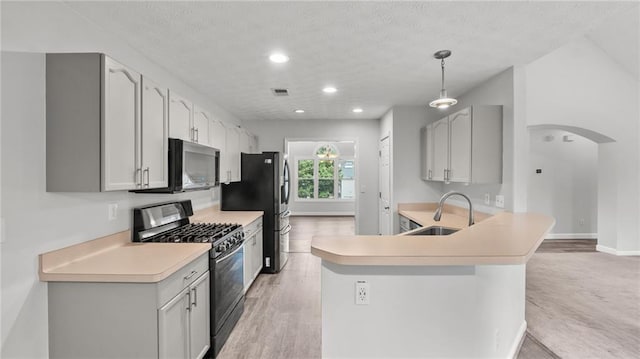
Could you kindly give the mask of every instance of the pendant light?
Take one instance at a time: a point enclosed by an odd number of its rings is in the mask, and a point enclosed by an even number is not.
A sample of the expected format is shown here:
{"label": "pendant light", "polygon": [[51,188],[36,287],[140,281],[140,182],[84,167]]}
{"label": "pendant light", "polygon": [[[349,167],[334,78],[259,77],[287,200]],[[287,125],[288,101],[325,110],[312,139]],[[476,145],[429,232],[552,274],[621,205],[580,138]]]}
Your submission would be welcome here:
{"label": "pendant light", "polygon": [[437,59],[441,59],[442,79],[442,87],[439,98],[430,102],[429,106],[441,109],[445,109],[456,104],[457,104],[457,100],[453,98],[448,97],[447,94],[444,83],[444,59],[451,55],[451,51],[447,50],[441,50],[436,52],[433,56]]}

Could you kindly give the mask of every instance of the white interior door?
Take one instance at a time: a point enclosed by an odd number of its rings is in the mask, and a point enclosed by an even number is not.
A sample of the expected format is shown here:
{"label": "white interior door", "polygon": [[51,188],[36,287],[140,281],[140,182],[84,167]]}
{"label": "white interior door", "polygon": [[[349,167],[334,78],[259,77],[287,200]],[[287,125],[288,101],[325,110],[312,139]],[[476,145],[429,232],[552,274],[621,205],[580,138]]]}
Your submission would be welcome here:
{"label": "white interior door", "polygon": [[388,136],[380,140],[379,161],[379,182],[380,186],[379,201],[379,234],[384,235],[392,234],[391,225],[390,180],[390,137]]}

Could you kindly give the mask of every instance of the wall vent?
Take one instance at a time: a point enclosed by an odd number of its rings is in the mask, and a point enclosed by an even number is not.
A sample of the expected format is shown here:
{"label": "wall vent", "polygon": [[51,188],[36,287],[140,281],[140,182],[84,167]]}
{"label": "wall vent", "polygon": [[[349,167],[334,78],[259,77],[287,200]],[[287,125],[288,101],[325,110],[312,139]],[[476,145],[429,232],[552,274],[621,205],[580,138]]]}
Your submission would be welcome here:
{"label": "wall vent", "polygon": [[288,96],[289,94],[287,89],[279,88],[272,88],[271,90],[274,95],[277,96]]}

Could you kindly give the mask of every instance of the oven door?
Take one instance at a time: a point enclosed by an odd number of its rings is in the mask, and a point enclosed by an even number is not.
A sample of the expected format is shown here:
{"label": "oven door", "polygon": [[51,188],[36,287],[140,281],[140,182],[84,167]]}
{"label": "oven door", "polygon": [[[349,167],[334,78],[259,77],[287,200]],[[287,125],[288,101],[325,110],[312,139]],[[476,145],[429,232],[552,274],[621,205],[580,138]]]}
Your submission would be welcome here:
{"label": "oven door", "polygon": [[243,264],[244,248],[242,244],[234,249],[211,260],[214,280],[212,287],[214,302],[211,310],[213,315],[214,331],[213,335],[221,329],[227,318],[243,295]]}

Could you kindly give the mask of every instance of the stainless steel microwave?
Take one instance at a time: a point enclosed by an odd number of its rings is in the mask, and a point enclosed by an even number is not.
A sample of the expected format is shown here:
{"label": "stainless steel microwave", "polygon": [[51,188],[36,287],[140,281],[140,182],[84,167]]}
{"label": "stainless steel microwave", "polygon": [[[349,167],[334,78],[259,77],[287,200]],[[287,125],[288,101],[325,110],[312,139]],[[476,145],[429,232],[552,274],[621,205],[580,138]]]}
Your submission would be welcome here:
{"label": "stainless steel microwave", "polygon": [[174,193],[198,190],[205,190],[219,185],[220,155],[219,150],[211,147],[182,140],[181,139],[169,138],[168,165],[168,187],[131,191],[138,193]]}

